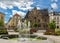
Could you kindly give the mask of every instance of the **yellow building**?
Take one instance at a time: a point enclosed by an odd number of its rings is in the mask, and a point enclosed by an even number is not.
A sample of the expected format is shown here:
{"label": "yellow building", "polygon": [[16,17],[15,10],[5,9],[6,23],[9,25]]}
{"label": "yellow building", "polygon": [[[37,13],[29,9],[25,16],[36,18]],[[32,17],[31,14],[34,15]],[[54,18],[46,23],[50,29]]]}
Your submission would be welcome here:
{"label": "yellow building", "polygon": [[4,27],[4,17],[5,15],[4,14],[0,12],[0,26],[2,26],[3,25]]}
{"label": "yellow building", "polygon": [[16,28],[19,20],[21,20],[21,16],[20,15],[16,13],[17,14],[13,15],[14,16],[10,18],[7,24],[7,26],[11,28],[11,27]]}

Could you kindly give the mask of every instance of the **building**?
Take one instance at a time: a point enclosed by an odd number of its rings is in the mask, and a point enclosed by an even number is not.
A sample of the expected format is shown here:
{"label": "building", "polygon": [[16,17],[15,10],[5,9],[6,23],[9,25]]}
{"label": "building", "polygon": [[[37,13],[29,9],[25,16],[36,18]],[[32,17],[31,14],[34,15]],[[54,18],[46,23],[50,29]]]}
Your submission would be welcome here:
{"label": "building", "polygon": [[4,26],[5,24],[4,23],[4,19],[5,15],[1,12],[0,13],[0,26]]}
{"label": "building", "polygon": [[18,21],[21,20],[21,16],[20,15],[16,13],[17,14],[13,15],[14,16],[10,18],[7,24],[8,28],[12,29],[13,27],[13,29],[16,28],[17,28]]}
{"label": "building", "polygon": [[49,13],[49,18],[51,23],[52,20],[54,20],[56,24],[56,28],[60,28],[60,12],[54,12],[52,9]]}
{"label": "building", "polygon": [[48,24],[47,24],[49,21],[48,9],[42,9],[38,10],[36,7],[30,11],[28,11],[25,17],[25,19],[31,22],[31,28],[34,28],[34,24],[36,23],[37,24],[37,28],[36,26],[35,28],[42,29],[48,29]]}

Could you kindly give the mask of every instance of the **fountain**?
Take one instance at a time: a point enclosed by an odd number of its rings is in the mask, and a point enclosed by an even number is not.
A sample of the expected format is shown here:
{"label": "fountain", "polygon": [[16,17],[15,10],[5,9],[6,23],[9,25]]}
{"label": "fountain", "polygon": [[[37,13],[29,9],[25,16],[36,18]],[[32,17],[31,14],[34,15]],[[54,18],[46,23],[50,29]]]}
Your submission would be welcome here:
{"label": "fountain", "polygon": [[[27,40],[31,40],[32,39],[35,40],[35,38],[34,37],[36,37],[38,39],[36,35],[33,34],[30,34],[30,21],[28,21],[28,22],[25,20],[24,22],[22,22],[19,20],[19,22],[18,21],[19,39],[20,41],[27,41]],[[27,23],[26,22],[27,22]]]}
{"label": "fountain", "polygon": [[30,30],[30,21],[28,21],[28,25],[26,24],[26,20],[23,22],[22,23],[19,19],[18,24],[17,28],[18,26],[19,35],[19,40],[23,41],[28,40],[29,35],[28,37],[28,34],[31,32],[27,32]]}

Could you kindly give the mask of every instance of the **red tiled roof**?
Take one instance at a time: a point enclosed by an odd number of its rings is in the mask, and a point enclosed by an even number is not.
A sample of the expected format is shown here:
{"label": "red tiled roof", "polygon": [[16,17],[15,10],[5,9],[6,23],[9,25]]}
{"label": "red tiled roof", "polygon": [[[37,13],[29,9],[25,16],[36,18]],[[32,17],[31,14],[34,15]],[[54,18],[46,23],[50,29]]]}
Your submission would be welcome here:
{"label": "red tiled roof", "polygon": [[16,13],[14,16],[20,16],[20,15]]}

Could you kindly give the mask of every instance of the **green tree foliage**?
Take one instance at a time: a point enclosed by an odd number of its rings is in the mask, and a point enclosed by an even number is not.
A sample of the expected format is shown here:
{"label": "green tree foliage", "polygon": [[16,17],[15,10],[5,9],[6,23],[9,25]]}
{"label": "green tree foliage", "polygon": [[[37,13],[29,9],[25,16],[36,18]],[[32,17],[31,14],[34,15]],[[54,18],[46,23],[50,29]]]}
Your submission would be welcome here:
{"label": "green tree foliage", "polygon": [[33,27],[37,27],[38,25],[38,23],[34,23],[33,26]]}
{"label": "green tree foliage", "polygon": [[4,25],[4,21],[2,20],[0,20],[0,26],[3,26]]}
{"label": "green tree foliage", "polygon": [[7,30],[5,29],[0,29],[0,34],[7,34]]}
{"label": "green tree foliage", "polygon": [[52,20],[49,24],[50,29],[55,29],[56,28],[56,24],[54,20]]}

